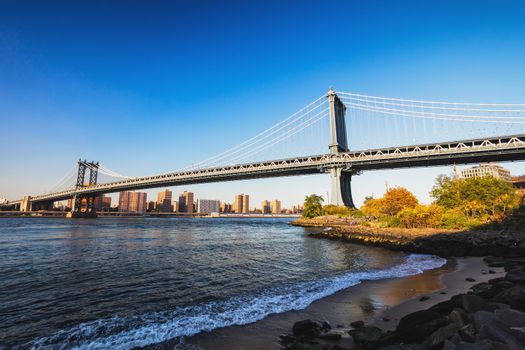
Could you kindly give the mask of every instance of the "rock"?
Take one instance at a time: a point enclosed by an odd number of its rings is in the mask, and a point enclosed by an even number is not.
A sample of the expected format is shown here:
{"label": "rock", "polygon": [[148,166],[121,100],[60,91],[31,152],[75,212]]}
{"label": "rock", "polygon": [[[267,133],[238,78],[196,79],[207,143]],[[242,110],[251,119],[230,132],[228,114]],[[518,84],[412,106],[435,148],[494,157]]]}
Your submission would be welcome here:
{"label": "rock", "polygon": [[448,293],[444,291],[442,292],[440,292],[440,294],[445,295]]}
{"label": "rock", "polygon": [[323,321],[322,325],[321,326],[322,330],[326,332],[327,331],[331,329],[331,325],[326,321]]}
{"label": "rock", "polygon": [[444,342],[442,347],[441,350],[452,350],[456,349],[456,345],[452,342],[447,339]]}
{"label": "rock", "polygon": [[492,320],[492,321],[485,324],[481,327],[477,335],[477,340],[482,340],[486,339],[502,343],[506,345],[512,349],[523,349],[523,344],[525,344],[525,337],[515,334],[512,330],[496,320]]}
{"label": "rock", "polygon": [[350,323],[350,326],[357,329],[361,328],[366,324],[363,321],[359,320],[360,321],[355,321]]}
{"label": "rock", "polygon": [[347,350],[347,349],[336,344],[336,346],[335,344],[332,348],[332,350]]}
{"label": "rock", "polygon": [[387,317],[383,317],[382,320],[382,321],[387,322],[391,321],[389,320],[391,319]]}
{"label": "rock", "polygon": [[399,344],[391,345],[379,348],[379,350],[426,350],[424,346],[421,344],[404,344],[403,343]]}
{"label": "rock", "polygon": [[382,330],[376,327],[372,326],[364,326],[358,329],[351,330],[348,332],[352,337],[355,343],[359,345],[360,344],[367,344],[379,340],[382,335]]}
{"label": "rock", "polygon": [[466,295],[462,295],[462,305],[465,310],[469,313],[475,313],[476,311],[485,310],[487,311],[491,309],[487,302],[482,298],[478,296],[471,294],[464,294]]}
{"label": "rock", "polygon": [[318,336],[319,339],[329,340],[336,341],[340,340],[342,336],[341,333],[333,332],[327,332],[329,333],[325,333]]}
{"label": "rock", "polygon": [[454,324],[455,324],[460,328],[462,328],[467,324],[471,322],[471,320],[469,316],[464,310],[459,308],[455,308],[449,315],[448,317],[450,321]]}
{"label": "rock", "polygon": [[511,308],[519,310],[525,312],[525,286],[519,285],[515,285],[508,289],[503,291],[494,297],[493,301],[501,302],[509,304]]}
{"label": "rock", "polygon": [[477,295],[484,297],[484,294],[491,291],[492,287],[493,288],[491,284],[487,283],[480,283],[471,287],[472,292]]}
{"label": "rock", "polygon": [[503,344],[498,342],[494,342],[489,340],[484,340],[474,343],[465,342],[461,342],[457,344],[455,349],[458,350],[508,350],[509,348]]}
{"label": "rock", "polygon": [[475,282],[476,280],[474,278],[468,277],[464,279],[467,281],[470,282]]}
{"label": "rock", "polygon": [[459,328],[456,324],[452,323],[440,328],[427,337],[422,344],[432,349],[435,348],[441,348],[443,343],[448,339],[455,335],[459,330]]}
{"label": "rock", "polygon": [[474,327],[479,331],[483,325],[490,322],[494,320],[495,317],[493,313],[486,311],[478,311],[474,313],[473,322],[474,323]]}
{"label": "rock", "polygon": [[520,311],[513,309],[510,308],[506,309],[499,309],[494,311],[495,319],[509,327],[521,327],[525,326],[525,312]]}
{"label": "rock", "polygon": [[432,310],[421,310],[423,311],[418,311],[405,316],[400,320],[396,329],[398,340],[405,343],[421,343],[425,337],[431,334],[438,329],[448,324],[447,318],[440,313]]}
{"label": "rock", "polygon": [[495,274],[496,272],[496,271],[491,269],[487,271],[489,272],[487,273],[491,274]]}
{"label": "rock", "polygon": [[507,273],[506,278],[508,281],[516,283],[525,283],[525,274],[521,273],[516,273],[510,272],[512,273]]}
{"label": "rock", "polygon": [[475,341],[476,331],[476,330],[473,324],[468,324],[460,330],[458,334],[460,335],[461,339],[468,342],[472,342]]}
{"label": "rock", "polygon": [[284,346],[290,345],[296,341],[296,338],[292,336],[288,335],[280,335],[279,337],[281,340],[281,344]]}
{"label": "rock", "polygon": [[423,302],[430,299],[430,297],[428,296],[424,296],[420,298],[419,301]]}
{"label": "rock", "polygon": [[307,320],[300,321],[296,322],[293,326],[293,332],[294,336],[306,338],[315,338],[321,334],[322,326],[319,322],[307,319]]}

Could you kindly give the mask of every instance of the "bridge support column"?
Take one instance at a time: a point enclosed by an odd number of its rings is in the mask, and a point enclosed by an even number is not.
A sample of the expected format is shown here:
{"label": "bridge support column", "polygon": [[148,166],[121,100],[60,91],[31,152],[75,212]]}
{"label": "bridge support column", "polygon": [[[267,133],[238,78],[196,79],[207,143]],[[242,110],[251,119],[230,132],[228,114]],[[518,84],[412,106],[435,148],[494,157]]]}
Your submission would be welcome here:
{"label": "bridge support column", "polygon": [[[93,218],[97,217],[94,205],[96,194],[83,195],[81,194],[75,194],[73,198],[71,212],[68,213],[67,218]],[[98,171],[99,163],[90,162],[79,160],[78,163],[78,171],[76,188],[78,189],[86,187],[84,183],[85,181],[86,170],[89,169],[89,182],[87,186],[92,186],[97,183]]]}
{"label": "bridge support column", "polygon": [[352,172],[345,171],[340,167],[334,167],[329,169],[331,181],[331,191],[329,200],[329,204],[340,206],[344,206],[352,208],[355,208],[352,197],[351,188],[351,182]]}
{"label": "bridge support column", "polygon": [[32,211],[32,207],[31,196],[24,196],[20,205],[20,211],[25,212]]}
{"label": "bridge support column", "polygon": [[[346,111],[346,107],[331,87],[327,94],[329,105],[330,129],[330,143],[329,148],[331,154],[336,155],[342,152],[348,152],[348,146],[346,126],[345,115]],[[329,200],[329,204],[340,206],[355,207],[353,201],[351,193],[351,177],[353,173],[351,171],[345,170],[343,166],[336,166],[328,168],[331,178],[331,192]]]}

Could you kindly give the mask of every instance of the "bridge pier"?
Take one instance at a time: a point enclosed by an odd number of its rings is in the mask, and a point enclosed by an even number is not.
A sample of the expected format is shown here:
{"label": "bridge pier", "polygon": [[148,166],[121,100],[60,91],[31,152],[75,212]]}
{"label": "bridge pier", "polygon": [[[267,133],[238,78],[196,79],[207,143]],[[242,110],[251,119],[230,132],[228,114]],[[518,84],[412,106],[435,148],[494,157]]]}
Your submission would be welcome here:
{"label": "bridge pier", "polygon": [[[72,201],[72,206],[71,210],[67,215],[68,218],[95,218],[97,217],[94,205],[95,199],[98,195],[94,194],[88,195],[81,195],[75,194]],[[85,180],[86,170],[89,169],[89,181],[88,186],[94,186],[97,182],[98,170],[99,164],[97,163],[78,160],[78,170],[76,187],[79,188],[85,187]]]}
{"label": "bridge pier", "polygon": [[[348,146],[345,117],[346,107],[331,87],[327,94],[329,103],[330,125],[330,143],[329,147],[331,154],[337,155],[341,152],[348,152]],[[355,207],[353,201],[351,191],[351,178],[353,173],[347,170],[342,166],[333,166],[328,169],[331,180],[331,191],[329,200],[329,204],[340,206]]]}
{"label": "bridge pier", "polygon": [[353,173],[349,171],[345,171],[342,167],[334,167],[329,169],[331,181],[331,191],[329,200],[329,204],[340,206],[344,206],[352,208],[356,208],[355,207],[352,196],[351,189],[351,178]]}
{"label": "bridge pier", "polygon": [[27,212],[32,211],[32,205],[31,196],[24,196],[22,200],[19,208],[21,212]]}

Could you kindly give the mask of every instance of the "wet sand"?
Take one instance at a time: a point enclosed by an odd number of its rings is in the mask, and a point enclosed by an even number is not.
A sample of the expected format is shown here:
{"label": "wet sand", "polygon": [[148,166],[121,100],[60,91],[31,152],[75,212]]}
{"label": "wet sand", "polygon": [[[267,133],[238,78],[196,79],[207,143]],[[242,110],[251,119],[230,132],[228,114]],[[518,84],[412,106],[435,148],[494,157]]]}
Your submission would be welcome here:
{"label": "wet sand", "polygon": [[[342,340],[336,343],[325,342],[350,347],[353,343],[347,332],[350,322],[361,320],[387,330],[395,328],[400,318],[409,313],[427,308],[456,294],[467,292],[472,285],[505,275],[502,268],[490,268],[497,273],[489,275],[487,266],[482,258],[471,257],[467,258],[450,258],[444,266],[413,276],[375,281],[364,281],[360,284],[341,291],[331,296],[318,300],[305,309],[271,315],[262,320],[251,324],[217,329],[211,332],[205,332],[186,339],[184,347],[194,349],[279,349],[279,335],[289,333],[295,321],[313,319],[329,322],[334,329],[338,328],[343,336]],[[466,277],[474,278],[476,282],[466,282]],[[423,296],[429,297],[424,301],[418,300]]]}

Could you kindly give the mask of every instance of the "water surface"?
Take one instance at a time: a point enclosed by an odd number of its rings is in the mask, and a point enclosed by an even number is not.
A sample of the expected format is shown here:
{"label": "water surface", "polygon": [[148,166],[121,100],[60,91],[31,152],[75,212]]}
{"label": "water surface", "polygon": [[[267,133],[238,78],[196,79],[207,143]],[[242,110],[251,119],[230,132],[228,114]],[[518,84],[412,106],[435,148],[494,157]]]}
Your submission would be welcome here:
{"label": "water surface", "polygon": [[99,348],[116,348],[127,349],[191,335],[225,326],[254,322],[270,314],[304,308],[316,300],[358,283],[364,279],[379,279],[409,275],[442,265],[445,261],[431,257],[411,255],[339,242],[306,237],[304,229],[287,225],[288,219],[216,219],[102,218],[91,220],[76,220],[41,218],[0,219],[0,344],[8,347]]}

